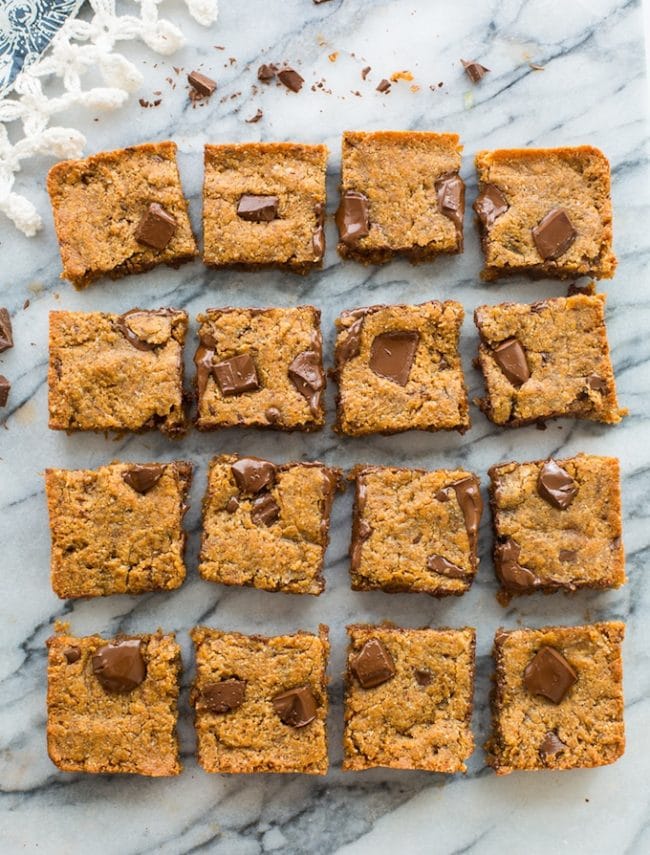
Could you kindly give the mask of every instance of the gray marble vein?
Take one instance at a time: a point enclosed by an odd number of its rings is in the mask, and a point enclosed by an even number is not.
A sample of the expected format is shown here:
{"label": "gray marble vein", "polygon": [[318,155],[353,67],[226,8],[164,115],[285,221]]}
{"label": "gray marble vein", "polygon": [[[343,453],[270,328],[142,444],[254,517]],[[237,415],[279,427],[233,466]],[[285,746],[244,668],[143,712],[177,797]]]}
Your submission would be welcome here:
{"label": "gray marble vein", "polygon": [[[338,260],[331,217],[325,268],[303,279],[280,273],[209,272],[199,263],[93,286],[81,294],[59,279],[60,264],[50,218],[39,237],[30,241],[0,222],[1,300],[13,312],[16,347],[0,357],[0,370],[14,382],[0,443],[0,604],[0,850],[4,853],[221,853],[235,855],[266,853],[485,853],[557,851],[640,855],[650,850],[648,722],[650,718],[650,587],[646,567],[650,537],[650,302],[646,277],[650,259],[646,88],[640,0],[457,0],[452,4],[417,0],[334,0],[317,6],[308,0],[222,0],[220,24],[210,32],[188,24],[188,48],[172,59],[155,58],[142,47],[125,46],[144,72],[143,99],[161,89],[161,106],[143,110],[136,101],[115,114],[74,116],[94,151],[155,139],[176,139],[194,225],[199,228],[203,145],[206,141],[293,140],[328,143],[331,151],[328,212],[335,210],[341,132],[346,129],[412,128],[459,132],[466,149],[462,172],[474,197],[473,154],[481,148],[590,143],[602,147],[612,160],[616,246],[620,264],[615,280],[605,283],[609,334],[622,404],[632,412],[620,427],[559,421],[546,429],[497,430],[473,407],[473,427],[465,436],[420,434],[340,440],[331,431],[334,389],[328,389],[329,426],[317,435],[274,435],[252,430],[189,435],[179,445],[158,436],[68,436],[46,430],[47,312],[56,308],[115,311],[172,304],[187,309],[193,319],[206,306],[315,304],[321,308],[327,353],[331,359],[334,319],[341,309],[380,302],[457,298],[467,309],[461,351],[472,398],[483,390],[471,361],[477,347],[471,312],[481,302],[524,301],[564,293],[564,286],[548,281],[481,284],[478,239],[468,215],[465,255],[414,268],[404,261],[370,269]],[[326,563],[327,591],[318,599],[220,587],[199,580],[196,571],[200,505],[208,459],[215,452],[241,451],[280,460],[305,457],[348,467],[358,462],[426,466],[467,466],[481,475],[495,462],[581,452],[616,454],[622,459],[629,583],[619,591],[527,598],[502,609],[496,602],[487,517],[480,531],[481,569],[471,593],[451,603],[417,595],[350,592],[346,566],[352,496],[348,493],[335,503],[333,537]],[[324,780],[293,776],[208,776],[196,765],[188,692],[193,673],[187,630],[199,621],[229,629],[267,633],[316,628],[321,620],[332,627],[330,773]],[[603,618],[626,619],[625,670],[628,752],[614,767],[567,773],[516,774],[499,780],[486,766],[481,746],[488,734],[492,636],[497,626],[568,624]],[[180,732],[185,773],[172,781],[58,773],[45,750],[45,646],[56,619],[68,620],[75,634],[150,631],[159,626],[178,633],[185,659]],[[478,668],[474,725],[477,746],[466,777],[378,770],[355,774],[340,772],[345,623],[388,619],[405,626],[472,625],[478,628]],[[46,466],[94,467],[112,460],[170,460],[178,456],[194,461],[187,582],[177,593],[60,603],[48,587],[49,537],[41,474]],[[260,63],[287,60],[307,79],[302,93],[256,85],[255,72]],[[219,89],[206,105],[191,106],[183,78],[171,67],[199,68],[218,79]],[[47,211],[44,160],[20,175],[19,187]],[[374,91],[379,80],[402,68],[412,71],[418,93],[401,81],[385,96]],[[460,67],[459,58],[477,58],[493,71],[472,88]],[[260,107],[265,115],[259,123],[245,123]],[[365,83],[359,74],[366,64],[373,67]],[[165,3],[172,18],[181,5]],[[324,91],[309,88],[324,78]]]}

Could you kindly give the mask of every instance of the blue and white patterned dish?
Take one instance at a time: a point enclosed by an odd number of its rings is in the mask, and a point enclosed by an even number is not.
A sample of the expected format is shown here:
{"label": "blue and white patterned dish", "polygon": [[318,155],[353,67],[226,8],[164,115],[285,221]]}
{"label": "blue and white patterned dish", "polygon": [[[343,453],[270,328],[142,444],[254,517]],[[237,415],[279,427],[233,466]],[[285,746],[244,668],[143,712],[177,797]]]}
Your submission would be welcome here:
{"label": "blue and white patterned dish", "polygon": [[48,47],[52,39],[70,17],[75,15],[85,0],[0,0],[0,98],[10,90],[17,75],[24,67],[37,59]]}

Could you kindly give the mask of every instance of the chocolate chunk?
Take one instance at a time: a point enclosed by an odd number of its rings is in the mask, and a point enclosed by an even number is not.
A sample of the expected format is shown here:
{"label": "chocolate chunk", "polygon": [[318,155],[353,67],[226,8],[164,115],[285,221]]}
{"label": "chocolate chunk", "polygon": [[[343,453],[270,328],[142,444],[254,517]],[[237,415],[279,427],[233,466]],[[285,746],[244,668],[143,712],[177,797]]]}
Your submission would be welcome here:
{"label": "chocolate chunk", "polygon": [[482,78],[491,70],[474,60],[472,61],[468,61],[461,59],[461,62],[467,75],[472,83],[476,84],[482,80]]}
{"label": "chocolate chunk", "polygon": [[119,316],[116,321],[116,325],[120,331],[131,345],[137,349],[145,352],[154,350],[158,345],[147,341],[139,337],[129,325],[128,318],[138,315],[146,315],[150,313],[140,309],[133,309]]}
{"label": "chocolate chunk", "polygon": [[312,246],[315,258],[318,261],[322,260],[325,250],[325,234],[324,230],[325,214],[324,206],[318,202],[314,207],[314,212],[316,223],[312,236]]}
{"label": "chocolate chunk", "polygon": [[269,423],[274,424],[280,420],[281,414],[280,410],[274,406],[270,406],[265,412],[265,416]]}
{"label": "chocolate chunk", "polygon": [[537,483],[537,490],[542,499],[558,509],[565,510],[570,506],[578,492],[578,485],[565,469],[559,466],[556,461],[551,458],[545,462],[540,471]]}
{"label": "chocolate chunk", "polygon": [[217,682],[206,684],[200,691],[197,702],[197,707],[202,710],[220,714],[232,711],[240,707],[244,703],[246,686],[245,681],[234,679],[228,679]]}
{"label": "chocolate chunk", "polygon": [[178,227],[176,220],[159,203],[151,203],[139,222],[134,235],[137,242],[160,251],[165,249],[172,239]]}
{"label": "chocolate chunk", "polygon": [[231,470],[238,488],[240,492],[254,494],[259,492],[263,489],[272,486],[275,480],[276,468],[273,463],[254,457],[242,457],[231,465]]}
{"label": "chocolate chunk", "polygon": [[241,219],[251,222],[270,222],[278,217],[278,210],[279,200],[277,196],[272,196],[252,195],[246,194],[241,196],[237,209],[237,214]]}
{"label": "chocolate chunk", "polygon": [[231,514],[235,512],[239,508],[240,504],[238,498],[234,497],[230,497],[225,507],[226,511]]}
{"label": "chocolate chunk", "polygon": [[413,362],[420,338],[418,331],[396,331],[377,335],[372,342],[369,362],[369,366],[374,373],[404,387],[408,382]]}
{"label": "chocolate chunk", "polygon": [[358,516],[361,512],[363,508],[358,508],[355,518],[355,526],[353,530],[353,534],[350,557],[351,561],[351,569],[355,571],[359,569],[361,557],[361,548],[363,544],[370,536],[373,530],[369,523],[365,520],[359,520],[357,525]]}
{"label": "chocolate chunk", "polygon": [[280,515],[280,507],[270,494],[264,494],[254,500],[251,511],[251,519],[255,525],[262,526],[262,525],[269,526],[276,522]]}
{"label": "chocolate chunk", "polygon": [[441,555],[433,554],[427,558],[427,568],[431,571],[450,578],[466,578],[468,574],[461,568],[449,561]]}
{"label": "chocolate chunk", "polygon": [[544,260],[553,260],[564,254],[574,242],[577,236],[577,232],[574,228],[566,212],[561,208],[555,208],[548,212],[532,230],[532,236],[538,251]]}
{"label": "chocolate chunk", "polygon": [[367,80],[366,79],[368,75],[371,70],[371,66],[365,66],[361,71],[361,75],[363,80]]}
{"label": "chocolate chunk", "polygon": [[273,64],[263,64],[258,67],[257,76],[260,81],[267,83],[271,81],[275,77],[277,73],[277,66]]}
{"label": "chocolate chunk", "polygon": [[316,718],[317,704],[313,692],[309,686],[301,686],[284,692],[273,697],[272,702],[275,712],[283,723],[295,728],[306,726]]}
{"label": "chocolate chunk", "polygon": [[216,342],[210,335],[203,335],[200,340],[200,344],[195,355],[194,360],[197,370],[197,387],[199,402],[204,395],[207,385],[208,379],[212,374],[213,362],[215,354]]}
{"label": "chocolate chunk", "polygon": [[81,650],[75,646],[71,646],[64,649],[63,654],[68,664],[72,664],[78,661],[81,657]]}
{"label": "chocolate chunk", "polygon": [[448,492],[448,488],[441,488],[436,492],[435,496],[436,500],[444,503],[450,501],[450,497]]}
{"label": "chocolate chunk", "polygon": [[518,563],[521,549],[517,542],[508,536],[505,542],[496,545],[494,558],[496,573],[504,588],[511,591],[520,592],[527,591],[539,587],[541,581],[534,572]]}
{"label": "chocolate chunk", "polygon": [[137,492],[141,494],[145,494],[157,484],[165,470],[164,464],[136,464],[122,474],[123,479],[125,483]]}
{"label": "chocolate chunk", "polygon": [[483,226],[488,230],[500,216],[507,212],[509,206],[505,196],[502,192],[496,185],[487,183],[483,185],[479,194],[474,203],[473,207]]}
{"label": "chocolate chunk", "polygon": [[246,119],[245,122],[248,123],[256,123],[262,119],[264,114],[262,110],[259,107],[256,112],[250,119]]}
{"label": "chocolate chunk", "polygon": [[561,549],[559,552],[559,561],[565,563],[574,563],[577,558],[577,552],[574,550]]}
{"label": "chocolate chunk", "polygon": [[7,404],[11,388],[11,384],[9,380],[4,375],[0,375],[0,407],[5,407]]}
{"label": "chocolate chunk", "polygon": [[5,308],[0,308],[0,354],[13,347],[14,342],[13,341],[11,319],[8,310]]}
{"label": "chocolate chunk", "polygon": [[514,386],[519,387],[525,383],[530,377],[530,372],[527,361],[525,349],[516,338],[511,338],[502,342],[493,349],[493,355],[495,360],[506,377]]}
{"label": "chocolate chunk", "polygon": [[298,354],[288,367],[288,376],[295,388],[308,402],[312,415],[318,415],[321,392],[325,384],[325,380],[322,368],[320,355],[314,351],[305,351]]}
{"label": "chocolate chunk", "polygon": [[256,367],[252,357],[248,354],[242,354],[213,365],[211,369],[223,396],[237,395],[256,390],[260,388]]}
{"label": "chocolate chunk", "polygon": [[457,499],[464,517],[465,524],[471,549],[475,550],[478,535],[478,531],[483,507],[483,503],[480,491],[478,480],[474,477],[467,477],[451,484],[456,494]]}
{"label": "chocolate chunk", "polygon": [[122,641],[109,644],[99,648],[92,658],[93,672],[102,686],[107,691],[117,693],[129,693],[144,681],[146,674],[146,666],[141,651],[141,641],[137,639],[127,639]]}
{"label": "chocolate chunk", "polygon": [[304,79],[298,72],[291,68],[285,68],[277,72],[277,75],[280,81],[290,90],[295,93],[301,90],[304,80]]}
{"label": "chocolate chunk", "polygon": [[366,317],[362,315],[348,328],[346,338],[337,343],[336,352],[336,361],[339,371],[343,364],[358,356],[360,352],[362,331]]}
{"label": "chocolate chunk", "polygon": [[457,173],[447,173],[442,176],[435,182],[435,186],[437,194],[438,206],[441,213],[453,222],[458,233],[462,235],[463,225],[463,220],[465,205],[465,184]]}
{"label": "chocolate chunk", "polygon": [[390,680],[396,673],[393,659],[389,651],[379,639],[373,638],[367,641],[358,653],[349,655],[349,668],[363,688],[374,688]]}
{"label": "chocolate chunk", "polygon": [[587,384],[589,388],[602,394],[605,394],[607,390],[607,382],[597,375],[593,374],[586,377]]}
{"label": "chocolate chunk", "polygon": [[415,669],[414,674],[416,681],[418,685],[423,687],[431,684],[433,680],[433,675],[429,670],[425,669]]}
{"label": "chocolate chunk", "polygon": [[190,85],[198,94],[204,97],[208,97],[213,94],[217,87],[216,81],[201,73],[195,70],[188,74],[187,80]]}
{"label": "chocolate chunk", "polygon": [[526,688],[532,695],[541,695],[556,704],[560,704],[570,689],[578,680],[577,673],[561,653],[554,648],[547,646],[543,646],[526,666],[523,680]]}
{"label": "chocolate chunk", "polygon": [[340,241],[348,246],[354,246],[359,239],[368,235],[370,227],[369,222],[369,199],[363,194],[353,190],[346,190],[341,197],[335,216],[335,221],[338,228]]}
{"label": "chocolate chunk", "polygon": [[546,734],[539,748],[539,753],[545,757],[553,757],[565,751],[567,747],[553,730],[546,733]]}
{"label": "chocolate chunk", "polygon": [[391,82],[386,79],[382,79],[376,88],[377,92],[384,93],[388,92],[391,88]]}

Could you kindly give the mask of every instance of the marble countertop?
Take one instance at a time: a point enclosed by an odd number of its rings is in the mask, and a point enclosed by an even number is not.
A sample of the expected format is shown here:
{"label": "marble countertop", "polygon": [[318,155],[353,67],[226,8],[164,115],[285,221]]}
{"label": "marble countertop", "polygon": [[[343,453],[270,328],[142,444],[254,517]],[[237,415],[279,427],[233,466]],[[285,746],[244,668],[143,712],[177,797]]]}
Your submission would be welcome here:
{"label": "marble countertop", "polygon": [[[243,431],[189,435],[179,445],[154,434],[113,440],[93,435],[68,435],[47,431],[47,320],[49,309],[108,310],[176,305],[195,315],[207,306],[317,304],[322,310],[327,353],[331,355],[334,319],[340,310],[373,303],[455,298],[466,307],[461,351],[472,398],[483,388],[471,361],[478,344],[470,315],[480,302],[525,301],[564,293],[564,286],[548,281],[481,284],[478,239],[468,215],[465,255],[415,267],[403,262],[368,268],[337,258],[332,217],[328,218],[325,268],[303,279],[279,272],[210,272],[199,263],[94,285],[81,294],[59,279],[60,263],[44,190],[45,160],[20,175],[19,187],[46,212],[46,229],[32,241],[0,222],[1,302],[13,312],[16,347],[0,357],[0,370],[14,381],[5,429],[0,432],[0,604],[0,849],[4,853],[258,853],[447,853],[644,853],[650,851],[648,722],[650,714],[650,586],[645,578],[650,540],[650,303],[646,273],[650,259],[647,131],[642,9],[639,0],[460,0],[446,4],[418,0],[335,0],[317,5],[308,0],[222,0],[220,22],[209,32],[187,24],[188,48],[168,60],[127,44],[128,56],[141,61],[146,80],[139,97],[162,104],[147,110],[134,101],[117,113],[74,117],[94,151],[171,137],[179,144],[182,177],[198,232],[204,142],[294,140],[327,143],[331,150],[328,212],[335,208],[341,132],[345,129],[422,129],[459,132],[465,149],[462,172],[471,202],[475,194],[474,153],[481,148],[591,143],[604,149],[612,161],[616,249],[620,263],[615,280],[601,284],[608,297],[608,328],[621,401],[632,413],[619,427],[558,421],[542,433],[534,428],[499,430],[472,407],[473,428],[463,436],[422,434],[340,440],[331,431],[334,390],[328,389],[329,426],[318,434],[292,436]],[[326,562],[327,591],[316,599],[210,585],[196,575],[200,504],[208,459],[216,452],[242,451],[281,461],[303,456],[347,467],[359,462],[434,467],[464,465],[483,477],[493,463],[582,451],[621,457],[629,581],[620,591],[531,597],[500,607],[490,559],[489,514],[483,520],[480,544],[482,564],[472,591],[453,602],[406,594],[351,593],[346,559],[351,505],[350,491],[334,505],[334,534]],[[180,733],[185,772],[171,780],[63,774],[50,763],[45,748],[45,643],[56,619],[68,620],[75,634],[149,631],[159,626],[177,632],[188,664],[192,661],[187,630],[197,623],[266,634],[329,624],[332,633],[330,743],[331,772],[324,779],[295,776],[207,776],[196,764],[187,695],[192,671],[184,673]],[[488,732],[492,637],[497,626],[568,624],[610,618],[627,620],[625,651],[627,753],[615,766],[593,770],[496,776],[486,767],[482,746]],[[342,678],[346,623],[385,619],[407,626],[472,625],[478,629],[478,669],[474,726],[477,747],[465,777],[388,770],[341,773]],[[115,460],[170,460],[181,455],[197,465],[189,516],[189,578],[178,592],[63,604],[49,587],[49,538],[42,475],[45,466],[92,467]],[[287,60],[307,79],[299,95],[274,86],[253,89],[259,63]],[[219,90],[204,106],[190,105],[183,79],[171,67],[199,68],[219,80]],[[477,58],[493,71],[474,88],[463,73],[458,58]],[[374,91],[379,79],[409,69],[415,80],[396,83],[387,96]],[[168,17],[181,19],[180,5],[172,1],[162,4]],[[247,124],[259,107],[263,120]],[[364,83],[360,69],[373,68]]]}

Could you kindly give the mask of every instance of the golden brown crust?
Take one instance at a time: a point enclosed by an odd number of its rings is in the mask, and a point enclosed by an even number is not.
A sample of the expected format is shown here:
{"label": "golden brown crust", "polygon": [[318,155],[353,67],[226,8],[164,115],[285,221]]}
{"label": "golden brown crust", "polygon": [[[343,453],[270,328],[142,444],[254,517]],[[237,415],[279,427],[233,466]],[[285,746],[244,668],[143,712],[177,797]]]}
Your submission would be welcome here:
{"label": "golden brown crust", "polygon": [[[68,279],[77,288],[84,288],[93,281],[107,275],[114,279],[133,273],[140,273],[164,263],[175,267],[194,258],[198,252],[189,219],[187,203],[183,195],[176,159],[176,144],[169,141],[150,143],[98,154],[83,160],[67,160],[54,165],[48,173],[47,182],[60,249],[63,267],[62,278]],[[151,249],[135,240],[135,231],[148,206],[151,202],[158,202],[177,221],[177,230],[164,250]]]}

